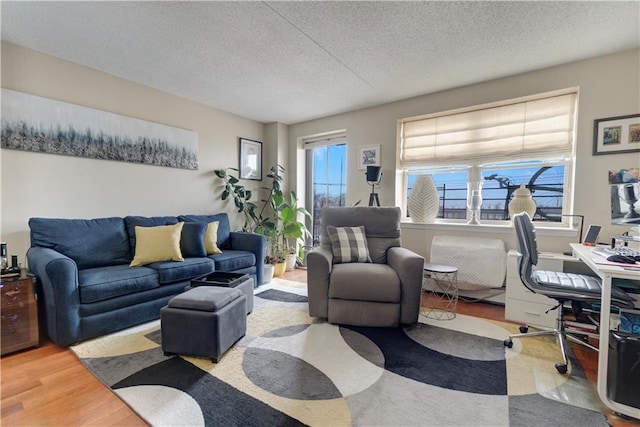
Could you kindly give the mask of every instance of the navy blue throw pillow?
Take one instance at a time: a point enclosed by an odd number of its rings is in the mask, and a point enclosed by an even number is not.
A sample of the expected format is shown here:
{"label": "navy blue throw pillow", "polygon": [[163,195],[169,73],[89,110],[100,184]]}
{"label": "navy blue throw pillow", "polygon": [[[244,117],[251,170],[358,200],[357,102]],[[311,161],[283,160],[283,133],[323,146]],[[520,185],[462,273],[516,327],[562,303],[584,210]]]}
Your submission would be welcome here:
{"label": "navy blue throw pillow", "polygon": [[204,237],[208,224],[195,222],[184,222],[180,243],[181,250],[183,257],[206,257],[207,255],[204,243]]}

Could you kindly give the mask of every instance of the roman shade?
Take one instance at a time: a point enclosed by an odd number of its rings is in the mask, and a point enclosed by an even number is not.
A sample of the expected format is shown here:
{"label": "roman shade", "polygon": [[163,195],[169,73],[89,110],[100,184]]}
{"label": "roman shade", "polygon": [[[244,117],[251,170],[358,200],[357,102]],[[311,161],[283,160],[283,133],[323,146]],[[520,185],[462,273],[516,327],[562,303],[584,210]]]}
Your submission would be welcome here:
{"label": "roman shade", "polygon": [[331,133],[331,134],[315,137],[311,137],[303,139],[304,149],[311,149],[325,146],[347,144],[346,132],[342,131]]}
{"label": "roman shade", "polygon": [[402,167],[406,168],[418,166],[472,163],[503,162],[507,159],[555,158],[570,156],[573,148],[577,92],[573,90],[571,92],[555,93],[538,96],[534,99],[530,98],[507,101],[503,103],[477,106],[470,109],[458,110],[401,120],[400,125],[400,136],[401,140],[400,161]]}

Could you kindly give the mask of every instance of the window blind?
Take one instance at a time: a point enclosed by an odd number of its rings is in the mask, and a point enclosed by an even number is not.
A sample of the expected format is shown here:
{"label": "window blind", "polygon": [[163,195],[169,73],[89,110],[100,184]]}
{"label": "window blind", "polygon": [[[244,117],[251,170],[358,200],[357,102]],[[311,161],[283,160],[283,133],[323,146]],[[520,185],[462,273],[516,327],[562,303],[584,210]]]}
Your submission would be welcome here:
{"label": "window blind", "polygon": [[400,162],[403,167],[450,164],[479,163],[495,161],[503,161],[507,158],[546,158],[571,155],[574,142],[575,115],[577,92],[565,93],[495,106],[483,106],[470,110],[446,113],[401,121],[400,135],[401,139]]}
{"label": "window blind", "polygon": [[347,141],[345,133],[338,133],[316,138],[308,138],[303,139],[304,148],[307,149],[317,148],[318,147],[332,145],[345,144]]}

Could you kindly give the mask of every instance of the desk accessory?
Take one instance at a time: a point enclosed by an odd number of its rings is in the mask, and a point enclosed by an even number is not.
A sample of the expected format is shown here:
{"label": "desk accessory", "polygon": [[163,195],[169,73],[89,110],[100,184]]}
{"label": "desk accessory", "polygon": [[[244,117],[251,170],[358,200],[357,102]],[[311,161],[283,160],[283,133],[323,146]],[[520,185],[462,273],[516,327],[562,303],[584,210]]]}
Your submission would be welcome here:
{"label": "desk accessory", "polygon": [[595,246],[597,243],[598,236],[600,232],[601,228],[601,226],[597,225],[590,225],[587,231],[587,233],[582,244],[586,246]]}

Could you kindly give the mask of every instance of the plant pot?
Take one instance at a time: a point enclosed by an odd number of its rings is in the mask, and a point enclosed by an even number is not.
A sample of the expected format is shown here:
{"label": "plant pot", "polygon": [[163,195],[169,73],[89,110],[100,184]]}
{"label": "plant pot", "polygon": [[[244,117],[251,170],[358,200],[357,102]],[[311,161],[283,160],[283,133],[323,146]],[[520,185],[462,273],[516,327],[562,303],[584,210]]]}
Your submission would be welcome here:
{"label": "plant pot", "polygon": [[286,258],[286,271],[291,271],[295,270],[296,260],[296,255],[294,254],[288,254]]}
{"label": "plant pot", "polygon": [[286,263],[284,262],[280,263],[276,263],[275,266],[274,271],[274,275],[275,277],[279,277],[283,275],[285,273],[286,269]]}
{"label": "plant pot", "polygon": [[267,263],[269,264],[264,264],[264,272],[263,283],[265,284],[270,283],[274,276],[274,272],[275,268],[274,264]]}

